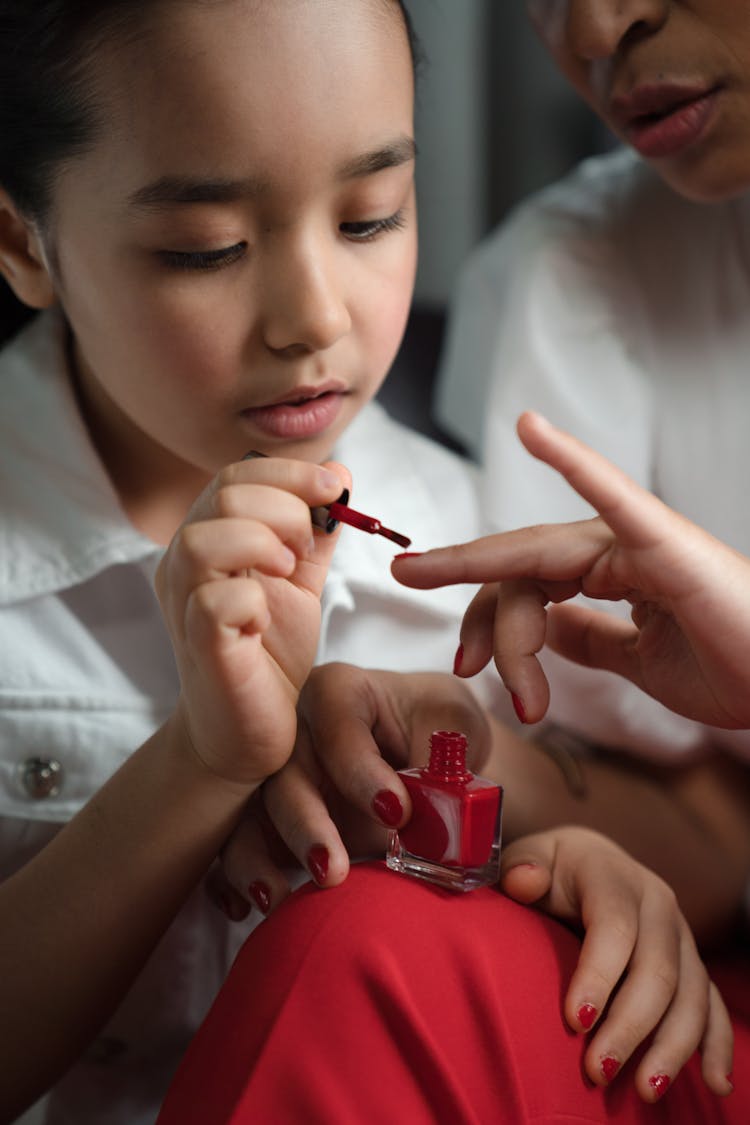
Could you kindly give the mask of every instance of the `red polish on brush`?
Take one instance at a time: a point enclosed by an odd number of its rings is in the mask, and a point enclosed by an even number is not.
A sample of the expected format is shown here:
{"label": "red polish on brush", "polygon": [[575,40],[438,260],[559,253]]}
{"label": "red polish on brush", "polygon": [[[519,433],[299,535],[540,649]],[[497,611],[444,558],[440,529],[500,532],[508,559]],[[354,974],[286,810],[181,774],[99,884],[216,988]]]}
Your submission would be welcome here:
{"label": "red polish on brush", "polygon": [[378,534],[406,548],[411,545],[411,540],[400,533],[382,525],[380,521],[373,517],[365,515],[339,502],[334,502],[329,506],[328,510],[332,518],[349,525],[372,534]]}
{"label": "red polish on brush", "polygon": [[412,544],[410,539],[398,532],[384,526],[379,520],[348,507],[349,490],[345,489],[339,499],[331,504],[312,509],[313,523],[330,534],[337,527],[340,522],[371,534],[378,534],[404,547],[408,547]]}
{"label": "red polish on brush", "polygon": [[[333,532],[340,522],[372,534],[378,534],[405,548],[410,547],[412,540],[398,532],[384,526],[379,520],[348,507],[349,489],[344,489],[339,499],[332,504],[311,508],[313,524],[329,534]],[[256,458],[265,458],[267,455],[259,451],[251,451],[244,455],[243,460],[250,460]]]}

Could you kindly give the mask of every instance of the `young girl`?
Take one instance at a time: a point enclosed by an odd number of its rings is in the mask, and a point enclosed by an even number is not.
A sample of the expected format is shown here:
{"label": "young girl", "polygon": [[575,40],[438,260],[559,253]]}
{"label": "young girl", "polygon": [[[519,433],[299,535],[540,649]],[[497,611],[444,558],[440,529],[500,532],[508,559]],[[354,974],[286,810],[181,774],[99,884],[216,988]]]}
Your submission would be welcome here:
{"label": "young girl", "polygon": [[[6,1120],[60,1078],[45,1110],[47,1122],[152,1122],[166,1083],[243,938],[207,902],[202,878],[263,780],[283,767],[294,745],[297,697],[315,659],[377,659],[396,671],[448,665],[463,600],[461,593],[411,594],[391,583],[385,547],[354,531],[330,537],[313,532],[310,508],[332,503],[350,481],[346,468],[327,461],[333,450],[354,474],[358,506],[430,544],[479,532],[472,481],[457,459],[391,423],[371,402],[396,351],[407,315],[415,264],[413,64],[404,12],[397,0],[169,0],[88,4],[2,2],[0,133],[0,267],[12,291],[39,315],[2,353],[0,458],[4,505],[0,701],[3,755],[0,823],[3,1065],[1,1115]],[[678,975],[695,1018],[674,1052],[680,1063],[711,1024],[708,1082],[723,1093],[729,1049],[727,1027],[690,939]],[[665,909],[654,941],[660,950],[688,930],[681,914],[653,878],[624,857],[617,860],[630,898],[646,883]],[[460,683],[425,693],[431,726],[443,725],[468,706]],[[405,815],[387,786],[372,795],[370,815],[383,826]],[[307,870],[325,884],[330,852],[314,840],[303,855]]]}
{"label": "young girl", "polygon": [[[294,742],[296,697],[315,657],[378,651],[395,667],[415,668],[426,644],[448,659],[458,600],[438,598],[424,607],[399,593],[387,572],[388,548],[350,531],[319,603],[336,536],[313,535],[309,508],[337,500],[349,476],[326,462],[336,441],[358,476],[358,504],[415,535],[440,536],[443,518],[422,479],[423,470],[452,501],[466,535],[476,528],[471,484],[454,458],[394,426],[370,402],[391,363],[407,316],[415,266],[413,68],[404,16],[396,0],[292,3],[3,3],[1,17],[0,265],[15,296],[41,314],[2,355],[2,653],[0,657],[2,924],[3,1120],[72,1068],[50,1100],[46,1120],[151,1122],[169,1076],[242,940],[209,904],[200,881],[253,789],[284,762]],[[399,608],[401,635],[382,623],[387,602]],[[242,462],[253,448],[273,456]],[[115,1020],[99,1031],[126,994]]]}

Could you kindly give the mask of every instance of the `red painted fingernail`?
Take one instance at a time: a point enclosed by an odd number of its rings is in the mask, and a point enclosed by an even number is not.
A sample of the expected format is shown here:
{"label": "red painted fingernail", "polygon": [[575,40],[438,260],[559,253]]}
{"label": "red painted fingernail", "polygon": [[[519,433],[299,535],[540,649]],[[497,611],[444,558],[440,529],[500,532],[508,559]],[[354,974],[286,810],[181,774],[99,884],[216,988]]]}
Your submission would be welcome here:
{"label": "red painted fingernail", "polygon": [[526,713],[524,705],[520,697],[511,691],[511,696],[514,709],[519,720],[522,724],[526,722]]}
{"label": "red painted fingernail", "polygon": [[316,845],[311,848],[308,854],[307,861],[308,868],[316,883],[320,884],[324,883],[327,875],[329,862],[329,857],[327,849],[321,845]]}
{"label": "red painted fingernail", "polygon": [[372,802],[372,808],[380,820],[389,827],[395,827],[401,822],[403,815],[403,808],[399,799],[392,791],[382,790],[377,793]]}
{"label": "red painted fingernail", "polygon": [[269,887],[263,881],[257,881],[250,884],[248,888],[248,893],[259,910],[265,915],[269,913],[271,896]]}
{"label": "red painted fingernail", "polygon": [[621,1064],[618,1060],[611,1056],[604,1056],[601,1061],[601,1071],[605,1079],[609,1084],[616,1076],[620,1069]]}
{"label": "red painted fingernail", "polygon": [[594,1006],[588,1003],[584,1003],[579,1009],[577,1013],[577,1017],[582,1027],[588,1031],[592,1026],[596,1019],[598,1012]]}
{"label": "red painted fingernail", "polygon": [[394,556],[394,561],[407,558],[420,557],[424,552],[403,552]]}
{"label": "red painted fingernail", "polygon": [[459,644],[455,654],[453,666],[453,674],[458,676],[463,661],[464,653],[464,648],[463,644]]}
{"label": "red painted fingernail", "polygon": [[649,1078],[649,1084],[656,1094],[657,1098],[661,1098],[666,1093],[671,1081],[670,1077],[665,1074],[659,1074]]}

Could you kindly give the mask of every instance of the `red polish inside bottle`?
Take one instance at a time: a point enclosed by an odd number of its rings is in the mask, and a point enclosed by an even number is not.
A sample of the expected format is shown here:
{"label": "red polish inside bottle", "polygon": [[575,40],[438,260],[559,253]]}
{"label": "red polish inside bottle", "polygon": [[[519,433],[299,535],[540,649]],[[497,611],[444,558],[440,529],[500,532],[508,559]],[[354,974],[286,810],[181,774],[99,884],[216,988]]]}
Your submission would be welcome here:
{"label": "red polish inside bottle", "polygon": [[465,891],[497,882],[499,875],[500,843],[503,787],[470,772],[466,765],[467,739],[461,732],[437,731],[431,735],[428,766],[398,771],[409,792],[413,807],[412,816],[406,825],[391,834],[387,862],[392,869],[457,890]]}

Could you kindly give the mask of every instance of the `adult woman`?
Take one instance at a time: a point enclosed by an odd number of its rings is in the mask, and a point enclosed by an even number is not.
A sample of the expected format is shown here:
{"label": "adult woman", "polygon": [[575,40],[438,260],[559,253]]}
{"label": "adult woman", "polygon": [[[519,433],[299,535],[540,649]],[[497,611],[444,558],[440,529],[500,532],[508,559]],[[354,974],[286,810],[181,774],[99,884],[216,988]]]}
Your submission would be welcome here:
{"label": "adult woman", "polygon": [[[566,180],[527,202],[477,252],[460,280],[441,378],[441,417],[480,450],[484,473],[484,507],[493,529],[580,518],[591,510],[541,465],[528,458],[515,439],[515,420],[524,409],[535,409],[614,460],[631,477],[712,534],[746,554],[750,553],[750,528],[744,495],[748,466],[744,424],[750,405],[746,363],[750,338],[750,158],[746,139],[750,116],[750,32],[742,6],[680,0],[529,0],[528,8],[537,31],[561,70],[607,125],[630,149],[587,162]],[[571,672],[553,659],[548,662],[561,687],[554,695],[554,718],[586,737],[663,759],[701,752],[717,741],[728,748],[748,745],[743,733],[719,734],[673,716],[626,685],[596,673]],[[483,405],[482,416],[466,417],[468,372],[477,375],[474,399]]]}

